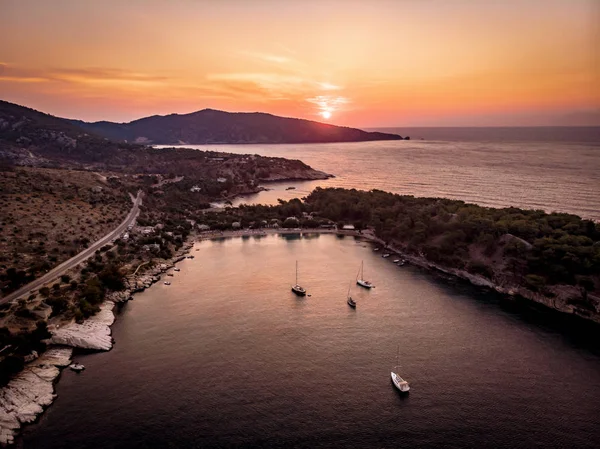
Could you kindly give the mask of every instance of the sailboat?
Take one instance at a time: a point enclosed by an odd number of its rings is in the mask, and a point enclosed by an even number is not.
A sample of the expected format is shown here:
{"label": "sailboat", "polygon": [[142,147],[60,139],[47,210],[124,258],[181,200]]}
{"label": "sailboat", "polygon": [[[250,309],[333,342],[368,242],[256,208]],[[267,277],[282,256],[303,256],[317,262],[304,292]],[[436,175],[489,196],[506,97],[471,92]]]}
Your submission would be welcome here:
{"label": "sailboat", "polygon": [[361,262],[361,267],[357,276],[357,284],[361,286],[369,289],[373,287],[372,283],[366,280],[364,280],[364,262]]}
{"label": "sailboat", "polygon": [[356,307],[356,303],[352,298],[350,295],[351,285],[351,283],[348,290],[347,299],[347,304],[351,307],[355,309]]}
{"label": "sailboat", "polygon": [[391,372],[391,378],[394,385],[401,393],[408,393],[410,389],[408,382],[403,379],[398,373],[399,349],[399,344],[398,349],[396,361],[396,365]]}
{"label": "sailboat", "polygon": [[306,294],[306,290],[298,284],[298,263],[296,260],[296,281],[295,285],[292,286],[291,289],[296,295],[301,296],[305,296]]}

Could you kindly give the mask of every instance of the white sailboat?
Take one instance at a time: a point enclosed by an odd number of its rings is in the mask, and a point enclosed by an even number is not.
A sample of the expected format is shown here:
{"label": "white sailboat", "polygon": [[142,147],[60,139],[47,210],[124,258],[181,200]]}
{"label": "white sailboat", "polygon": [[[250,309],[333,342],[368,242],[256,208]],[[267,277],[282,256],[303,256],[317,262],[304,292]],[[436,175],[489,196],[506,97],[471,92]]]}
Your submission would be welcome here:
{"label": "white sailboat", "polygon": [[399,369],[398,370],[399,364],[398,365],[399,357],[399,344],[398,349],[396,361],[396,365],[391,372],[391,378],[394,385],[401,393],[408,393],[410,389],[408,382],[403,379],[398,373]]}
{"label": "white sailboat", "polygon": [[306,290],[298,284],[298,263],[296,260],[296,281],[295,285],[292,286],[291,289],[296,295],[301,296],[305,296],[306,294]]}
{"label": "white sailboat", "polygon": [[350,284],[347,295],[347,304],[351,307],[355,309],[356,307],[356,303],[350,295],[351,285],[352,284]]}
{"label": "white sailboat", "polygon": [[364,279],[364,262],[361,262],[361,266],[359,272],[357,276],[357,284],[361,286],[369,289],[373,287],[372,283]]}

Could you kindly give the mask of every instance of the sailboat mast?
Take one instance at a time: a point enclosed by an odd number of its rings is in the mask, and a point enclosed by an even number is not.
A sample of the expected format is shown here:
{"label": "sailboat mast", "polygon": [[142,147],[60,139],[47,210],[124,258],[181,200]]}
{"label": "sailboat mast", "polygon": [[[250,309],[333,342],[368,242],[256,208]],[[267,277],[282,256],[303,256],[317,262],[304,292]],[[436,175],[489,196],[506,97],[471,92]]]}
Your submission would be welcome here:
{"label": "sailboat mast", "polygon": [[298,263],[296,260],[296,285],[298,285]]}

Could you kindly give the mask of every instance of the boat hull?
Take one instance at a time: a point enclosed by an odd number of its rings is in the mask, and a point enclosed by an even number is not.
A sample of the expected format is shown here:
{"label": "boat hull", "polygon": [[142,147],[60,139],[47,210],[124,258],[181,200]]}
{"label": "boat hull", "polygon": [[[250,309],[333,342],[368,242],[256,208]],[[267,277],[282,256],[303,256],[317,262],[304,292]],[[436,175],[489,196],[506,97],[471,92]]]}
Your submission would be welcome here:
{"label": "boat hull", "polygon": [[355,301],[353,301],[350,297],[347,301],[347,303],[350,307],[354,309],[356,308],[356,305]]}
{"label": "boat hull", "polygon": [[299,296],[306,296],[306,290],[302,288],[297,286],[293,286],[291,289],[293,293],[294,293]]}
{"label": "boat hull", "polygon": [[399,375],[393,372],[391,372],[391,378],[392,382],[396,388],[400,393],[408,393],[410,389],[408,382],[404,381]]}
{"label": "boat hull", "polygon": [[372,284],[370,282],[360,279],[358,281],[357,279],[357,284],[363,287],[368,289],[372,288]]}

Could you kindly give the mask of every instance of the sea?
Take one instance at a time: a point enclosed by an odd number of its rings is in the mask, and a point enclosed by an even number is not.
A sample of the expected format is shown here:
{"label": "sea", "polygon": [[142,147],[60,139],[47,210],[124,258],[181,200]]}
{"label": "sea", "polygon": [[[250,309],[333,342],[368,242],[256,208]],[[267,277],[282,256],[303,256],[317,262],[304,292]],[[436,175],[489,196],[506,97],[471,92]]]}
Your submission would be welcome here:
{"label": "sea", "polygon": [[[516,302],[453,278],[408,265],[399,267],[373,250],[372,245],[353,237],[299,233],[288,235],[250,236],[199,241],[191,251],[196,258],[181,260],[169,286],[158,283],[119,308],[112,330],[116,346],[107,353],[77,353],[74,360],[87,366],[80,374],[65,369],[56,386],[57,400],[34,424],[25,427],[17,448],[211,448],[215,447],[388,448],[600,448],[600,327],[531,304]],[[270,190],[234,202],[272,202],[306,195],[316,186],[379,189],[410,195],[454,198],[494,207],[514,206],[572,213],[600,220],[600,128],[514,130],[510,129],[442,129],[394,130],[412,138],[406,141],[307,145],[212,145],[212,150],[299,159],[336,177],[331,180],[269,184]],[[390,381],[390,371],[395,365],[411,387],[409,395],[400,395]],[[363,290],[355,282],[360,263],[376,288]],[[302,299],[292,294],[297,260],[299,281],[310,294]],[[357,303],[356,311],[346,305],[348,290]]]}
{"label": "sea", "polygon": [[[116,343],[110,353],[78,354],[74,360],[87,368],[80,374],[65,369],[56,387],[58,398],[37,423],[26,427],[17,447],[87,449],[255,447],[274,448],[600,448],[600,345],[596,328],[565,320],[552,312],[512,303],[491,292],[408,265],[400,267],[373,250],[371,245],[354,238],[314,233],[226,238],[197,242],[192,252],[195,258],[181,261],[169,287],[159,282],[120,308],[112,333]],[[410,387],[408,395],[400,395],[391,382],[390,373],[395,365]],[[376,287],[367,291],[354,283],[362,262],[365,276]],[[298,260],[298,282],[307,289],[308,297],[296,297],[291,291]],[[355,311],[346,304],[348,290],[357,303]]]}
{"label": "sea", "polygon": [[412,140],[318,144],[240,145],[215,145],[185,146],[198,149],[299,159],[316,169],[336,176],[325,181],[269,183],[264,186],[270,190],[235,199],[234,206],[244,203],[277,204],[278,199],[304,198],[316,187],[339,187],[365,190],[378,189],[400,194],[424,197],[441,197],[466,201],[490,207],[513,207],[571,213],[587,219],[600,220],[600,127],[542,127],[538,128],[389,128],[376,130],[410,136]]}

